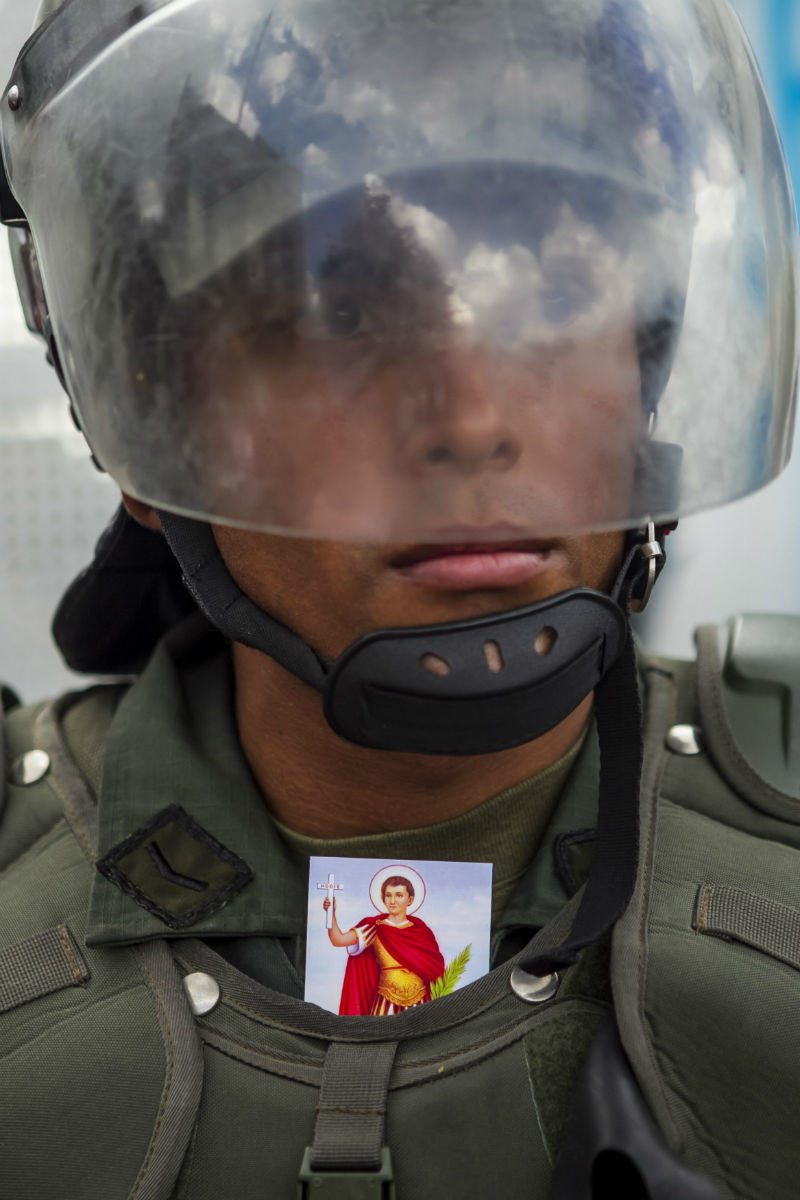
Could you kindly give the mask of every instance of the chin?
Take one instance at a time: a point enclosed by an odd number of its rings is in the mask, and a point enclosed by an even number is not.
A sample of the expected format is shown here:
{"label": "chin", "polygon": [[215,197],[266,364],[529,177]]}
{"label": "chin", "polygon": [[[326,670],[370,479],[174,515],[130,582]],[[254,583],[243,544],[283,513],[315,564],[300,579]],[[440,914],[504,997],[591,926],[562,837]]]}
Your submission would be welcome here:
{"label": "chin", "polygon": [[541,583],[534,587],[506,589],[480,589],[450,593],[438,592],[424,596],[409,597],[409,602],[397,606],[397,619],[393,622],[386,621],[384,628],[393,625],[397,627],[444,623],[449,621],[466,620],[514,610],[545,600],[575,585],[570,582],[554,581],[548,585]]}

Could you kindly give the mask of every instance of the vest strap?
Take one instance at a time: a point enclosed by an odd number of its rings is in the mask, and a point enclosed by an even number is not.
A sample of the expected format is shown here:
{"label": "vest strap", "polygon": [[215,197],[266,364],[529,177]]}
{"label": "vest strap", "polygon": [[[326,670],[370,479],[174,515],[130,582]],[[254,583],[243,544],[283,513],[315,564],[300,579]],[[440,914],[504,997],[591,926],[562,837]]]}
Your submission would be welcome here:
{"label": "vest strap", "polygon": [[796,908],[741,888],[702,883],[697,893],[693,923],[696,933],[719,937],[749,946],[800,971],[800,911]]}
{"label": "vest strap", "polygon": [[363,1196],[365,1200],[394,1200],[393,1175],[389,1150],[383,1145],[388,1086],[397,1047],[397,1042],[362,1044],[332,1042],[326,1054],[313,1142],[305,1152],[298,1179],[298,1197],[313,1196],[325,1200],[348,1200]]}
{"label": "vest strap", "polygon": [[620,917],[628,905],[635,886],[639,847],[638,799],[643,757],[642,721],[635,654],[631,632],[628,627],[626,643],[620,656],[596,688],[596,714],[601,757],[596,850],[591,874],[582,895],[572,928],[562,944],[551,952],[532,954],[530,946],[520,962],[524,971],[537,976],[551,974],[573,963],[582,949],[602,936]]}
{"label": "vest strap", "polygon": [[310,1150],[310,1165],[314,1171],[350,1170],[374,1172],[380,1170],[388,1086],[397,1046],[396,1042],[366,1044],[355,1044],[334,1042],[330,1045],[325,1061],[314,1137]]}

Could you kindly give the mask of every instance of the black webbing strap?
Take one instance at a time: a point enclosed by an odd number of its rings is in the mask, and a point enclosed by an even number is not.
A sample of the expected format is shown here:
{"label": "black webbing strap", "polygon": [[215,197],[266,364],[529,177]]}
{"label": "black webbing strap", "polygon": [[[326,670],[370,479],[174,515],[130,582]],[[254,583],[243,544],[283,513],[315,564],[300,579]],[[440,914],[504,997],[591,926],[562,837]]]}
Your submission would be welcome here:
{"label": "black webbing strap", "polygon": [[313,1170],[376,1171],[380,1167],[389,1080],[398,1043],[342,1043],[332,1042],[326,1055],[310,1159]]}
{"label": "black webbing strap", "polygon": [[[479,678],[469,671],[453,674],[461,689],[451,697],[428,696],[433,681],[426,677],[420,692],[420,653],[409,639],[417,632],[429,636],[492,637],[486,618],[417,630],[387,630],[365,636],[347,649],[334,664],[315,652],[303,639],[257,605],[240,588],[230,574],[209,524],[160,510],[159,515],[168,544],[180,564],[186,586],[205,616],[226,636],[269,655],[290,672],[325,695],[325,714],[333,730],[352,741],[377,748],[440,754],[486,752],[520,744],[547,730],[593,688],[601,706],[607,703],[621,729],[601,733],[608,746],[606,775],[618,775],[625,790],[641,758],[638,712],[633,713],[638,735],[629,741],[619,714],[634,703],[636,680],[632,646],[628,632],[629,667],[616,669],[597,684],[597,645],[603,646],[602,673],[619,651],[632,597],[641,599],[651,566],[643,538],[655,535],[653,528],[631,531],[626,540],[624,560],[609,598],[581,588],[551,599],[545,607],[592,597],[610,607],[617,620],[591,624],[591,644],[580,646],[567,671],[550,672],[554,687],[547,692],[549,662],[531,655],[528,666],[533,675],[510,689],[508,679],[486,679],[484,658],[478,652],[470,661],[480,666]],[[360,677],[363,655],[388,648],[389,676],[382,665],[379,679]],[[613,746],[621,739],[631,746],[635,761],[627,772],[614,763]],[[522,609],[496,617],[497,627],[526,620],[530,613]],[[582,671],[585,682],[563,712],[566,683],[572,687]],[[447,714],[427,711],[442,701],[458,722],[454,732],[448,726]],[[621,853],[611,832],[612,865]],[[587,629],[584,619],[573,621],[578,633]],[[663,564],[663,553],[658,542],[656,570]],[[444,730],[448,737],[431,738],[430,730]],[[487,702],[491,702],[492,725],[486,720]],[[474,727],[490,730],[481,740]],[[344,680],[344,701],[337,706]],[[603,795],[617,785],[604,784]],[[616,889],[627,890],[627,884],[617,882]],[[376,712],[364,703],[368,696]],[[363,719],[372,715],[372,726]],[[536,709],[527,701],[537,699]],[[578,924],[583,930],[586,914]]]}
{"label": "black webbing strap", "polygon": [[266,653],[303,681],[320,691],[324,688],[328,665],[300,637],[254,603],[239,587],[231,575],[222,557],[209,524],[159,509],[158,514],[165,537],[181,568],[185,584],[198,606],[212,624],[234,640]]}
{"label": "black webbing strap", "polygon": [[623,913],[633,892],[638,862],[638,802],[643,753],[642,714],[633,639],[629,629],[623,652],[595,690],[595,709],[601,757],[596,847],[593,868],[569,935],[559,947],[545,954],[522,959],[522,970],[541,976],[573,963],[581,950],[606,932]]}

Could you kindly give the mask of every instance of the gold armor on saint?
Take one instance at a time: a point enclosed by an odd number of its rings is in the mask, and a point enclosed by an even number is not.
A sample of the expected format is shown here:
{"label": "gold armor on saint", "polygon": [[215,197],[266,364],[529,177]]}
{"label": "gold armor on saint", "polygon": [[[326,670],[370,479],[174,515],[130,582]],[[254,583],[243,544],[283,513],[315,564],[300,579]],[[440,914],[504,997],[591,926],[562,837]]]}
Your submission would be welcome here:
{"label": "gold armor on saint", "polygon": [[387,1005],[392,1005],[395,1009],[412,1007],[424,1001],[426,992],[425,982],[417,975],[397,962],[377,937],[372,945],[380,970],[376,999],[371,1015],[382,1015],[389,1010]]}

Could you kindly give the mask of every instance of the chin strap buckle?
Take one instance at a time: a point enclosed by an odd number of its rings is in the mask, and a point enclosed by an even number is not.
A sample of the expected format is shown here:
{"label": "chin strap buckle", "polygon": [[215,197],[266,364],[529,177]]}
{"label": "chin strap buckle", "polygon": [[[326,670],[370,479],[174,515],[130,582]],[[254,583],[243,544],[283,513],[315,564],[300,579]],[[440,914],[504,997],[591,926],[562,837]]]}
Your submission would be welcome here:
{"label": "chin strap buckle", "polygon": [[658,539],[654,522],[649,520],[646,527],[646,540],[641,546],[641,553],[647,564],[647,571],[641,595],[634,595],[631,606],[636,613],[640,613],[644,611],[648,603],[661,567],[665,558],[665,550],[662,544]]}

